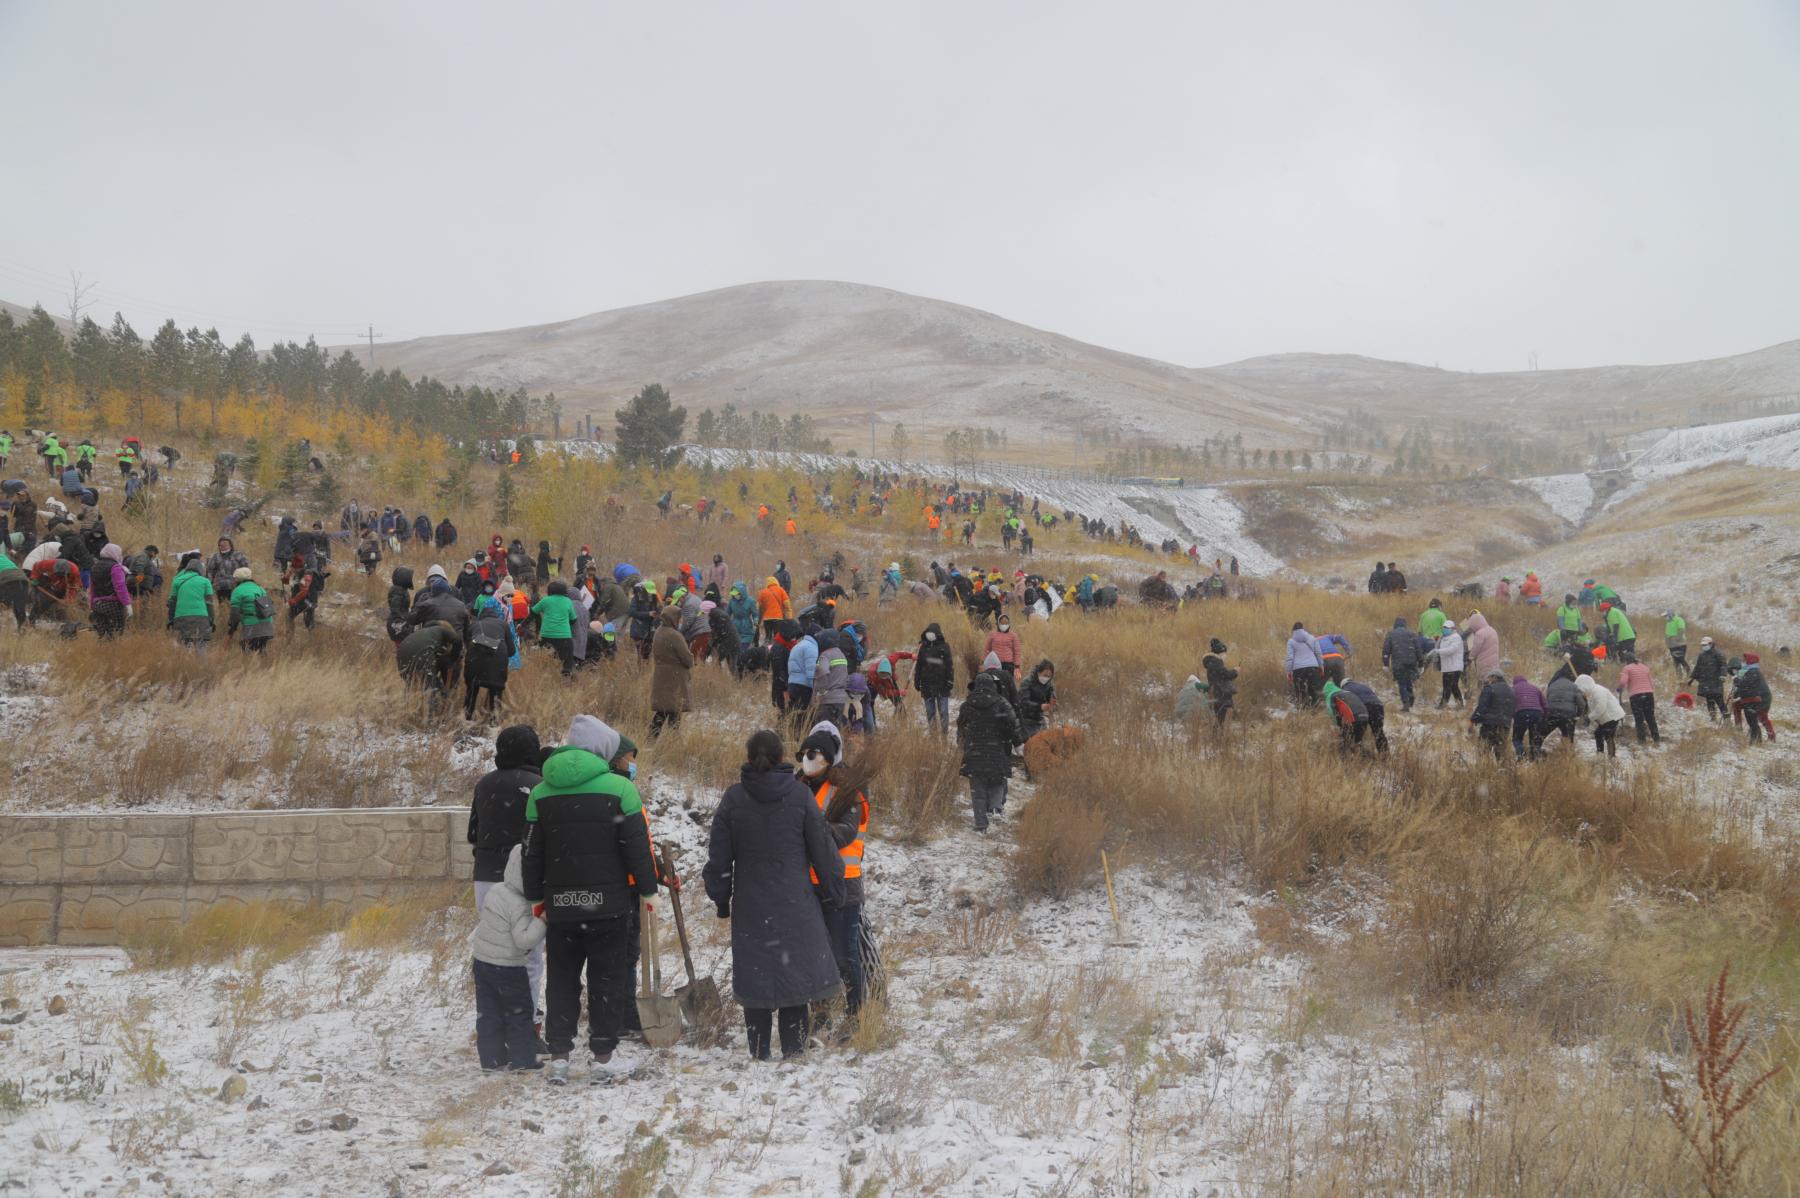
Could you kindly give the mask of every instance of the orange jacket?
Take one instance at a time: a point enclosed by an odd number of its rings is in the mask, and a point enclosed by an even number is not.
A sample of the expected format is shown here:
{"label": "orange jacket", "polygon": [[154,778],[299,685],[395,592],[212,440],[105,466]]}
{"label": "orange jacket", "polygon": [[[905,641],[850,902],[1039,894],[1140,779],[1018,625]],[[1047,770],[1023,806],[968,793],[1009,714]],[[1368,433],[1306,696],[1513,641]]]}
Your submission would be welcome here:
{"label": "orange jacket", "polygon": [[786,619],[791,615],[790,597],[786,591],[771,577],[765,587],[757,594],[762,620]]}

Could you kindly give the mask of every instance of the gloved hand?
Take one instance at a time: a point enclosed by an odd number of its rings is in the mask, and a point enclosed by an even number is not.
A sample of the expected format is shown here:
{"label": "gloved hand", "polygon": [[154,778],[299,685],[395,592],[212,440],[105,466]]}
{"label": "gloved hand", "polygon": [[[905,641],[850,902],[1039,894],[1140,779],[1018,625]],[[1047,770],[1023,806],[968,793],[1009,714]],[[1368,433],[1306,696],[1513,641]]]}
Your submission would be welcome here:
{"label": "gloved hand", "polygon": [[545,917],[546,907],[543,902],[538,902],[533,905],[531,909],[532,914],[535,918],[542,919]]}
{"label": "gloved hand", "polygon": [[717,903],[717,917],[721,919],[730,919],[730,907],[729,900],[725,900]]}
{"label": "gloved hand", "polygon": [[124,612],[127,619],[131,618],[134,610],[133,605],[127,604],[124,608]]}

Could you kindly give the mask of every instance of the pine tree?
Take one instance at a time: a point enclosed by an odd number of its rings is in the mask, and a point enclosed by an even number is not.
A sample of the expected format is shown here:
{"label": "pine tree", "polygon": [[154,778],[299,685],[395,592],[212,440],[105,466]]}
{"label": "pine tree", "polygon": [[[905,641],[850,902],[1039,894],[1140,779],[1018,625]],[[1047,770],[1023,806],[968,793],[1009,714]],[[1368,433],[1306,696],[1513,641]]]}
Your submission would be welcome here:
{"label": "pine tree", "polygon": [[497,521],[504,527],[512,522],[516,506],[516,491],[510,472],[502,472],[496,487],[495,500],[495,513]]}
{"label": "pine tree", "polygon": [[672,406],[668,392],[661,384],[653,383],[645,386],[626,408],[615,410],[617,452],[621,461],[627,465],[647,464],[659,470],[673,465],[678,452],[675,448],[685,428],[687,413],[685,407]]}
{"label": "pine tree", "polygon": [[717,417],[710,407],[702,410],[696,420],[695,437],[698,443],[705,446],[711,446],[717,444],[718,434],[718,426]]}
{"label": "pine tree", "polygon": [[905,461],[911,447],[911,439],[903,422],[896,422],[891,434],[891,443],[893,456],[898,460]]}

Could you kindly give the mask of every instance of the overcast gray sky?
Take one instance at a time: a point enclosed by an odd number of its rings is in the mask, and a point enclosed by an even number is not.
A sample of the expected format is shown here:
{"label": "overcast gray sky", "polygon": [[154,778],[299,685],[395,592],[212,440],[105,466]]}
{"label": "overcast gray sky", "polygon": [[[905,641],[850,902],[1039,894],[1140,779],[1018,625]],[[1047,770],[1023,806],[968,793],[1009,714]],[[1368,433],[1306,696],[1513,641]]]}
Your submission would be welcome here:
{"label": "overcast gray sky", "polygon": [[1477,369],[1656,361],[1733,353],[1800,336],[1800,11],[1792,0],[1509,3],[849,3],[86,3],[1,0],[0,298],[59,306],[71,267],[99,281],[98,317],[120,308],[143,331],[166,315],[236,333],[339,339],[370,321],[390,338],[528,324],[760,279],[832,277],[949,299],[1095,342],[1196,366],[1282,350],[1343,351]]}

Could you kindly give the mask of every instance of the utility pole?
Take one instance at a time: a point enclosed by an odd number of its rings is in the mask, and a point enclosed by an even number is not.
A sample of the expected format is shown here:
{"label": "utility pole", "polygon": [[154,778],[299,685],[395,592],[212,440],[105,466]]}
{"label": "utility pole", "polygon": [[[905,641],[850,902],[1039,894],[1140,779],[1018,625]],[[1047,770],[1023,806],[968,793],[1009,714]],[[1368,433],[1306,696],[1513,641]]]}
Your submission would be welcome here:
{"label": "utility pole", "polygon": [[371,371],[374,369],[374,362],[373,353],[375,340],[384,336],[374,331],[372,324],[369,324],[366,338],[369,344],[368,353],[368,364]]}
{"label": "utility pole", "polygon": [[877,456],[876,436],[875,425],[875,414],[871,410],[868,414],[869,426],[870,449],[869,454],[872,459]]}

